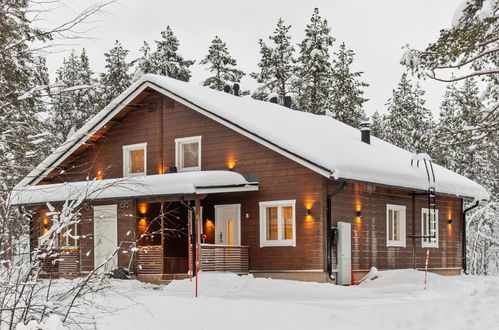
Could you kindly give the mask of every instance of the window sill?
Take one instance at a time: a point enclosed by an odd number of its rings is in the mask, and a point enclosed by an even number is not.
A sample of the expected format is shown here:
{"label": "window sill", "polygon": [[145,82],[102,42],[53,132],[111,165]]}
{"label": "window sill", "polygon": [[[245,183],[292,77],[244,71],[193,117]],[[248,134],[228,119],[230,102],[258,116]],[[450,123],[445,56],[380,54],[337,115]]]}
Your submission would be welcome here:
{"label": "window sill", "polygon": [[266,241],[268,242],[262,242],[260,245],[260,247],[296,247],[296,243],[293,241],[288,241],[272,242]]}
{"label": "window sill", "polygon": [[406,244],[404,243],[389,243],[388,242],[387,247],[394,247],[405,248],[406,246]]}

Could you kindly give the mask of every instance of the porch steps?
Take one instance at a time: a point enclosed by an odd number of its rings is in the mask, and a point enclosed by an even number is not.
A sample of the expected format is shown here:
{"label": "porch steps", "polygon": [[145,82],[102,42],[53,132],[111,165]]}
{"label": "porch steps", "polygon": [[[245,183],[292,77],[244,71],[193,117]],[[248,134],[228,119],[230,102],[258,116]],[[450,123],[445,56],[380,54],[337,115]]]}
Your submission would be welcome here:
{"label": "porch steps", "polygon": [[160,282],[162,284],[168,284],[173,280],[179,280],[189,278],[189,275],[184,273],[179,273],[177,274],[163,274],[161,279]]}

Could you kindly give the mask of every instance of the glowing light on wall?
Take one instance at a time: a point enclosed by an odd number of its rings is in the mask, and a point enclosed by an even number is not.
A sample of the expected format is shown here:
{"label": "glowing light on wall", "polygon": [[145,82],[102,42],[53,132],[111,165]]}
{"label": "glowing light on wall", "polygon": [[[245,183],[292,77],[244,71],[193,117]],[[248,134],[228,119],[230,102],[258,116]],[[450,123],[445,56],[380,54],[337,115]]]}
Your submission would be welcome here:
{"label": "glowing light on wall", "polygon": [[235,167],[237,161],[233,156],[229,156],[227,159],[227,165],[228,169],[233,170]]}
{"label": "glowing light on wall", "polygon": [[147,230],[148,222],[147,224],[147,219],[143,218],[141,218],[138,222],[138,229],[139,233],[143,233]]}
{"label": "glowing light on wall", "polygon": [[138,209],[139,209],[139,213],[142,214],[142,215],[147,213],[148,208],[148,204],[146,203],[140,203]]}
{"label": "glowing light on wall", "polygon": [[315,200],[309,198],[305,198],[305,201],[304,206],[306,211],[305,212],[305,222],[309,223],[313,222],[312,209],[315,202]]}
{"label": "glowing light on wall", "polygon": [[103,180],[104,178],[104,172],[100,170],[97,172],[97,180]]}

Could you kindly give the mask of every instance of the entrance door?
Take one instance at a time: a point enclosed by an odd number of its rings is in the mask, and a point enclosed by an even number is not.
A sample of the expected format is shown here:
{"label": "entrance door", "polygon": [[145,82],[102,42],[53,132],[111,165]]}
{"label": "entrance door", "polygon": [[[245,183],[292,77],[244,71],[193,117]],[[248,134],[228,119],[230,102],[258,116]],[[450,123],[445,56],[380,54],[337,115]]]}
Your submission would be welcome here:
{"label": "entrance door", "polygon": [[240,245],[241,241],[240,236],[240,212],[241,204],[228,204],[226,205],[215,205],[215,244],[228,245]]}
{"label": "entrance door", "polygon": [[[108,260],[115,252],[118,246],[117,239],[117,204],[109,205],[94,206],[94,267],[97,267]],[[105,271],[109,271],[117,267],[117,254],[115,254],[113,258],[102,268]]]}

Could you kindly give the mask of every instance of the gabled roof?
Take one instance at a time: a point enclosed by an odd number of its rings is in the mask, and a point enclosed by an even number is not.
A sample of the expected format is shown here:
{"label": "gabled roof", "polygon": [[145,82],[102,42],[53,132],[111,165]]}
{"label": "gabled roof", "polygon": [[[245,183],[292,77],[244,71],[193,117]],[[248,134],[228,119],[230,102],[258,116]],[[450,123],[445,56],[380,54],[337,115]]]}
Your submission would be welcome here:
{"label": "gabled roof", "polygon": [[[18,184],[18,187],[35,184],[41,180],[73,152],[88,140],[112,118],[118,114],[128,103],[146,89],[151,88],[177,101],[299,163],[329,178],[349,180],[423,191],[428,189],[427,175],[425,169],[410,165],[414,154],[372,136],[370,145],[361,141],[359,130],[327,116],[320,116],[293,110],[276,104],[255,100],[248,97],[238,97],[197,85],[157,75],[147,74],[135,82],[109,105],[88,122]],[[436,182],[435,187],[438,193],[478,199],[489,199],[489,194],[482,186],[462,176],[440,166],[434,165]]]}

